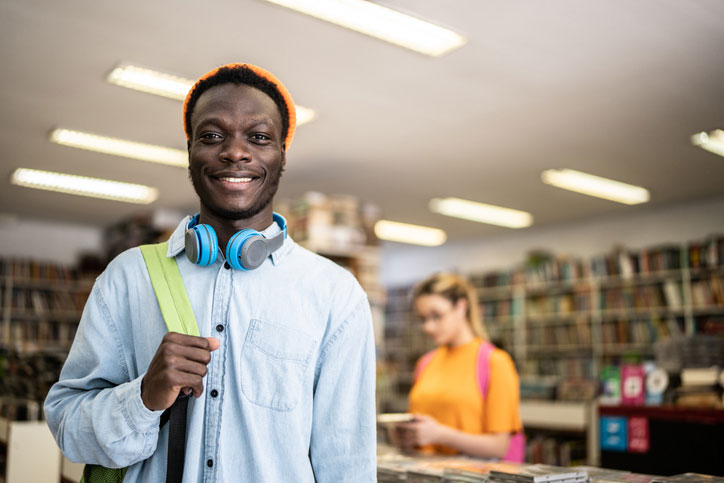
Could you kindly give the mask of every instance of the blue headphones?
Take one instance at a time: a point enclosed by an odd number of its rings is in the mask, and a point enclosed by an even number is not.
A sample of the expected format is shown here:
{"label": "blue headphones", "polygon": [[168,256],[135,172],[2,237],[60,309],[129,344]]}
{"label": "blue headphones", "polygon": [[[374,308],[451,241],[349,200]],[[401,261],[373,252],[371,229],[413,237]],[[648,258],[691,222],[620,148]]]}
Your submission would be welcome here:
{"label": "blue headphones", "polygon": [[[253,229],[243,229],[234,234],[227,243],[226,252],[226,260],[232,268],[243,270],[251,270],[260,266],[269,255],[282,246],[287,234],[286,220],[280,214],[274,213],[273,220],[281,227],[281,232],[270,239]],[[196,214],[190,222],[185,235],[185,249],[187,257],[192,263],[203,266],[207,266],[215,262],[218,255],[218,239],[212,226],[198,223],[200,214]]]}

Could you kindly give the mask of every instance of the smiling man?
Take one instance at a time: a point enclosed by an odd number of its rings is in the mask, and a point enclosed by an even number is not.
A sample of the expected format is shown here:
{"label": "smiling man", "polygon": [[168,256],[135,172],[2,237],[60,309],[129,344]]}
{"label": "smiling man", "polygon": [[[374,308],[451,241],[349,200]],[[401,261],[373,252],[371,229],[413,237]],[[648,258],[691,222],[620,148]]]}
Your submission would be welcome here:
{"label": "smiling man", "polygon": [[273,212],[273,202],[286,162],[286,153],[295,131],[295,107],[287,90],[271,73],[250,64],[232,64],[207,73],[191,89],[184,105],[184,125],[188,141],[190,179],[200,200],[200,213],[183,220],[169,239],[167,256],[176,260],[199,327],[200,337],[167,332],[140,250],[131,248],[114,259],[94,285],[59,382],[53,386],[45,403],[47,421],[60,447],[70,460],[113,468],[128,467],[124,482],[160,482],[166,480],[169,428],[160,424],[161,414],[175,403],[180,392],[190,394],[186,430],[183,482],[331,482],[376,481],[374,399],[375,360],[371,318],[366,295],[348,271],[300,247],[286,235],[285,220]]}

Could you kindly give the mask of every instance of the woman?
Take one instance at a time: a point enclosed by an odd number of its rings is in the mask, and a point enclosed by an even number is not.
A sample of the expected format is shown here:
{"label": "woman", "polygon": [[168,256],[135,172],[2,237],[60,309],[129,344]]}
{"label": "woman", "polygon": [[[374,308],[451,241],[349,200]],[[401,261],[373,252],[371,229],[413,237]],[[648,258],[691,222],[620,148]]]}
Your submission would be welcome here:
{"label": "woman", "polygon": [[464,279],[456,275],[441,272],[420,283],[414,290],[414,309],[421,321],[424,332],[431,337],[438,347],[418,360],[415,372],[415,381],[409,396],[409,409],[415,420],[397,425],[398,443],[405,449],[420,448],[426,451],[442,453],[463,453],[474,456],[522,461],[524,448],[519,410],[519,387],[518,376],[510,356],[505,352],[490,345],[479,314],[475,289]]}

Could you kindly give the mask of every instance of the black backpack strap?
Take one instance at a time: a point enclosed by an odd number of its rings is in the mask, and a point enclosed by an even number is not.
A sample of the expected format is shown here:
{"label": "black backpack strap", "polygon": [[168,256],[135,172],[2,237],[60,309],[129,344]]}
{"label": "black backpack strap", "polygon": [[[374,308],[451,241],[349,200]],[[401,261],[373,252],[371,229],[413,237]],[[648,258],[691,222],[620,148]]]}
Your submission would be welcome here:
{"label": "black backpack strap", "polygon": [[188,403],[191,393],[187,394],[180,393],[174,404],[161,415],[161,427],[167,422],[169,423],[166,483],[181,483],[183,478],[183,473],[185,458],[185,449],[186,433],[187,413]]}

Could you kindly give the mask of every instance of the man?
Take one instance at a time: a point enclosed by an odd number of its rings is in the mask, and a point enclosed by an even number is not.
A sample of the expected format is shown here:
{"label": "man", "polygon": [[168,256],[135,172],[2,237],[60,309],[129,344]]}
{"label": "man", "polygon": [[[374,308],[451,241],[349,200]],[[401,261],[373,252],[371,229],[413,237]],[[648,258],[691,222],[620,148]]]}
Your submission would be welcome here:
{"label": "man", "polygon": [[[69,460],[111,467],[129,467],[124,482],[161,482],[165,480],[169,425],[159,429],[159,418],[181,392],[190,393],[183,482],[312,482],[375,481],[374,346],[369,306],[363,290],[346,270],[304,249],[285,235],[280,218],[273,217],[272,205],[295,128],[294,104],[285,88],[273,75],[255,66],[234,63],[208,73],[195,84],[184,103],[184,124],[188,140],[189,174],[200,201],[200,216],[183,220],[169,239],[167,256],[176,258],[202,337],[167,332],[139,248],[130,249],[114,259],[94,285],[59,382],[54,385],[45,402],[46,419],[59,445]],[[242,229],[255,229],[268,240],[284,242],[254,270],[238,269],[238,260],[225,260],[229,240]],[[218,237],[218,256],[206,266],[188,260],[194,257],[183,236],[193,226],[211,227]]]}

